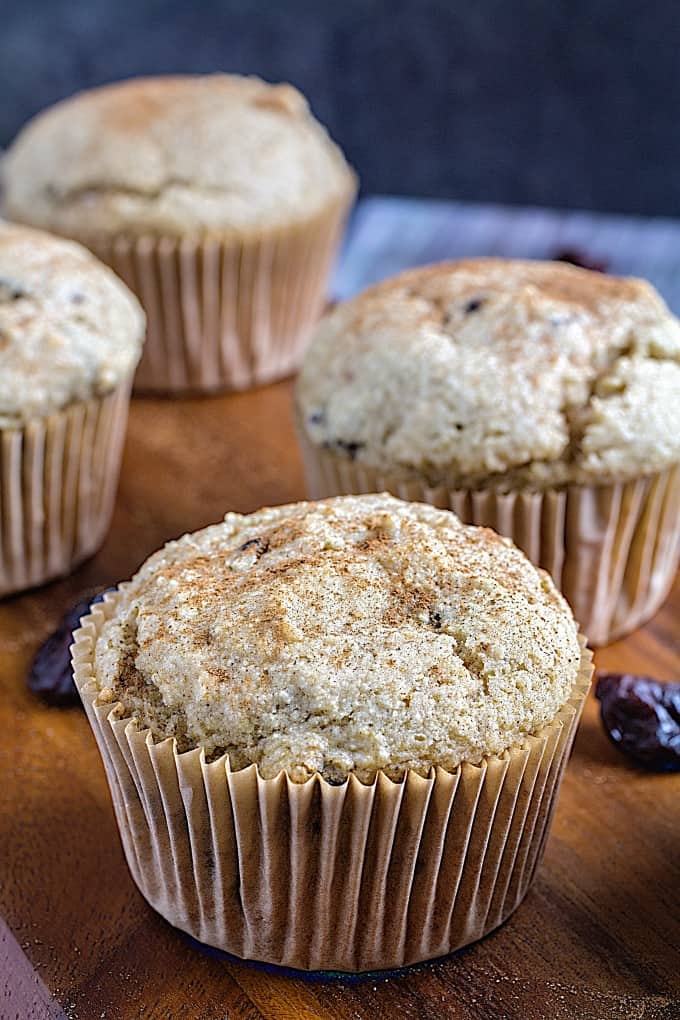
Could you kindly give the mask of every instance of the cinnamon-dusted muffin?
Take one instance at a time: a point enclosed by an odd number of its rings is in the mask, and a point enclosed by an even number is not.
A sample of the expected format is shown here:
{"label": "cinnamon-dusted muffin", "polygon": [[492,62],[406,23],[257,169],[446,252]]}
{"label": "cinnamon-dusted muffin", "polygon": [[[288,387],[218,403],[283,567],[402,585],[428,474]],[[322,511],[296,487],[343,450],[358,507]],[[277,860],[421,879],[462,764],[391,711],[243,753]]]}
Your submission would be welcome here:
{"label": "cinnamon-dusted muffin", "polygon": [[491,531],[463,526],[452,513],[383,496],[348,497],[267,509],[248,516],[229,514],[223,523],[173,542],[150,558],[122,593],[116,613],[103,628],[96,647],[95,672],[104,697],[118,702],[157,738],[175,736],[181,751],[200,745],[210,757],[227,752],[234,769],[256,762],[263,777],[273,777],[284,768],[295,781],[303,781],[315,772],[336,781],[351,772],[368,781],[379,769],[396,778],[410,768],[425,776],[434,765],[453,770],[464,760],[477,764],[488,754],[499,754],[549,722],[568,699],[578,671],[580,651],[574,619],[548,576],[536,570],[517,549]]}
{"label": "cinnamon-dusted muffin", "polygon": [[340,228],[356,189],[355,178],[338,148],[311,114],[303,96],[290,85],[270,85],[256,78],[216,74],[134,79],[81,93],[37,115],[20,133],[3,161],[6,211],[10,217],[83,241],[114,267],[139,294],[150,318],[149,343],[137,383],[146,388],[177,391],[239,387],[273,377],[293,367],[323,298],[323,287]]}
{"label": "cinnamon-dusted muffin", "polygon": [[19,134],[5,159],[6,206],[10,216],[66,235],[90,238],[151,235],[157,236],[218,235],[269,230],[305,219],[346,196],[354,181],[342,154],[310,112],[305,98],[291,85],[270,85],[254,77],[215,74],[133,79],[77,94],[33,118]]}
{"label": "cinnamon-dusted muffin", "polygon": [[145,321],[141,306],[120,280],[85,249],[42,232],[0,221],[0,595],[10,594],[65,573],[97,549],[107,530],[116,490],[132,377],[141,353]]}
{"label": "cinnamon-dusted muffin", "polygon": [[[613,277],[558,263],[474,258],[415,270],[384,282],[336,308],[321,321],[304,362],[297,389],[299,420],[313,496],[381,488],[451,507],[472,523],[492,525],[513,538],[534,560],[552,572],[584,628],[596,643],[626,631],[651,614],[667,591],[677,563],[677,466],[680,459],[680,324],[648,282]],[[659,527],[672,527],[659,538]]]}
{"label": "cinnamon-dusted muffin", "polygon": [[408,272],[371,289],[331,311],[320,324],[299,378],[298,399],[304,424],[311,442],[374,468],[405,478],[421,477],[431,485],[510,488],[624,480],[680,461],[680,324],[651,286],[643,280],[617,278],[559,263],[475,259]]}
{"label": "cinnamon-dusted muffin", "polygon": [[550,580],[507,541],[490,531],[462,525],[452,513],[382,494],[289,505],[225,518],[224,522],[168,544],[85,619],[73,645],[74,675],[105,762],[127,857],[138,887],[162,915],[197,938],[241,956],[310,969],[361,970],[397,966],[449,952],[499,925],[523,898],[535,871],[592,669],[570,611]]}

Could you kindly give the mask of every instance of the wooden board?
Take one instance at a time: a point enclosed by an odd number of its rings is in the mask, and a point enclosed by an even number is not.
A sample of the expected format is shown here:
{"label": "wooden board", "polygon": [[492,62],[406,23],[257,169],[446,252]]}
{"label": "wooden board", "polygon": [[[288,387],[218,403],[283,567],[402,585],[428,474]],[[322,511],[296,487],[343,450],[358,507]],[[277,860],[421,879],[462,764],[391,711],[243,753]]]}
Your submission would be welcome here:
{"label": "wooden board", "polygon": [[[69,605],[85,592],[129,576],[149,553],[168,539],[219,519],[226,510],[251,511],[259,506],[302,498],[304,489],[290,415],[290,385],[285,383],[249,394],[184,402],[134,401],[114,524],[103,550],[71,578],[0,604],[0,903],[7,927],[0,926],[0,1019],[58,1017],[74,1020],[205,1020],[279,1018],[369,1018],[511,1020],[637,1018],[668,1020],[680,1017],[680,817],[680,775],[650,775],[634,768],[610,746],[600,726],[595,701],[589,703],[565,780],[544,862],[527,900],[503,928],[459,955],[390,976],[321,980],[234,961],[196,946],[151,911],[132,884],[123,857],[99,755],[82,710],[48,709],[26,691],[25,676],[31,656]],[[677,614],[680,606],[680,586],[647,628],[596,655],[600,667],[650,673],[666,680],[680,675]]]}

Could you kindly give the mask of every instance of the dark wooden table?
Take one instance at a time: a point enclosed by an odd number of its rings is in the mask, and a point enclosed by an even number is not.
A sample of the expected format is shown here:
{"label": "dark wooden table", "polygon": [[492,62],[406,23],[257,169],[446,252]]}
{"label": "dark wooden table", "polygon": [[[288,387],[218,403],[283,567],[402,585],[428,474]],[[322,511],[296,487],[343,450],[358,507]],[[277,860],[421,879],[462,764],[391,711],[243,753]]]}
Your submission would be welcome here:
{"label": "dark wooden table", "polygon": [[[183,402],[134,401],[114,524],[101,552],[69,579],[0,604],[0,914],[0,1019],[66,1017],[70,1020],[181,1020],[292,1018],[535,1020],[630,1018],[669,1020],[680,1017],[680,775],[650,775],[628,764],[606,740],[591,697],[568,769],[543,865],[525,903],[502,929],[458,955],[393,975],[325,980],[234,961],[200,948],[153,913],[136,890],[125,865],[98,751],[82,710],[47,708],[25,689],[26,669],[36,648],[80,594],[129,576],[147,555],[166,540],[219,519],[226,510],[250,511],[261,505],[296,500],[305,494],[290,416],[290,385],[286,383],[249,394]],[[679,675],[680,586],[647,628],[597,654],[599,667],[651,673],[665,680]]]}

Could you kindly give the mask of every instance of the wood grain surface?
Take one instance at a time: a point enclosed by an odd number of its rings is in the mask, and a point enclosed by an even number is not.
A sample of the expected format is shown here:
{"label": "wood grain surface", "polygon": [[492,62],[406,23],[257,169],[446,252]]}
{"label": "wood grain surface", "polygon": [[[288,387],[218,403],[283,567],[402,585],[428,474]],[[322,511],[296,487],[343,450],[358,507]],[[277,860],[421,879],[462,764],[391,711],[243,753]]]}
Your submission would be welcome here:
{"label": "wood grain surface", "polygon": [[[149,553],[168,539],[219,519],[226,510],[251,511],[259,506],[302,498],[304,490],[290,414],[290,383],[248,394],[192,401],[134,400],[114,523],[102,552],[68,579],[0,604],[0,914],[0,1020],[65,1017],[69,1020],[256,1020],[274,1018],[532,1020],[635,1018],[670,1020],[680,1017],[680,776],[647,774],[630,765],[606,740],[591,697],[568,769],[544,862],[528,898],[506,925],[480,943],[448,958],[391,975],[331,979],[293,974],[230,959],[192,943],[153,912],[135,889],[124,862],[99,754],[82,710],[47,708],[26,690],[25,676],[32,655],[66,609],[84,593],[129,576]],[[599,667],[654,674],[664,680],[680,675],[679,632],[680,586],[648,627],[596,654]]]}

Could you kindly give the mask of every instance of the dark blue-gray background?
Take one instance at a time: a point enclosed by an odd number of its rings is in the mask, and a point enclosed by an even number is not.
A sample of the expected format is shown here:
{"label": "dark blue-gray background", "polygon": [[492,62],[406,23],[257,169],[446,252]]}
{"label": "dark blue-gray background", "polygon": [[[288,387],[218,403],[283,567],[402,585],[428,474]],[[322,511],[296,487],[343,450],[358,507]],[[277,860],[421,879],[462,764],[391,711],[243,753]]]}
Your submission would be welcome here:
{"label": "dark blue-gray background", "polygon": [[225,69],[260,74],[270,80],[289,80],[300,86],[360,173],[365,191],[676,215],[680,211],[680,13],[676,0],[460,0],[292,0],[288,2],[153,0],[55,0],[1,2],[0,61],[1,72],[0,145],[6,145],[27,116],[77,89],[134,74]]}

